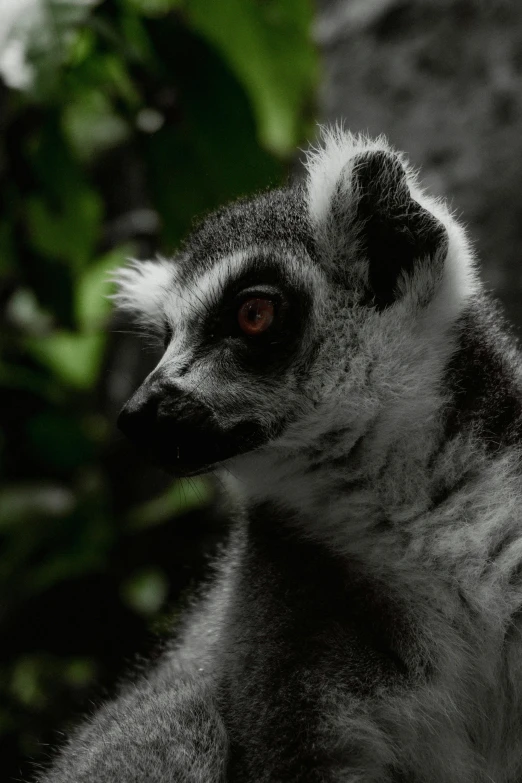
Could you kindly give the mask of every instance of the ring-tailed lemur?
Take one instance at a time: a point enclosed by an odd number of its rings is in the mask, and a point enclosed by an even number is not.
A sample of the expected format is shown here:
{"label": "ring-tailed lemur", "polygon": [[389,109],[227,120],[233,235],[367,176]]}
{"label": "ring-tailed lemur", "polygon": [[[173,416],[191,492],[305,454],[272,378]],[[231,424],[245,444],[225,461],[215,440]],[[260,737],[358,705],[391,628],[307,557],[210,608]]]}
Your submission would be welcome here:
{"label": "ring-tailed lemur", "polygon": [[222,464],[234,474],[245,501],[214,584],[187,620],[184,631],[158,666],[104,707],[71,740],[45,779],[48,783],[235,783],[336,781],[374,783],[515,783],[522,779],[522,663],[521,394],[520,359],[505,336],[475,274],[470,246],[461,227],[442,203],[424,195],[408,165],[380,139],[375,142],[330,130],[308,157],[308,181],[227,207],[204,221],[174,260],[139,262],[119,274],[118,304],[157,329],[165,338],[165,355],[123,410],[119,425],[146,452],[179,475],[192,475]]}

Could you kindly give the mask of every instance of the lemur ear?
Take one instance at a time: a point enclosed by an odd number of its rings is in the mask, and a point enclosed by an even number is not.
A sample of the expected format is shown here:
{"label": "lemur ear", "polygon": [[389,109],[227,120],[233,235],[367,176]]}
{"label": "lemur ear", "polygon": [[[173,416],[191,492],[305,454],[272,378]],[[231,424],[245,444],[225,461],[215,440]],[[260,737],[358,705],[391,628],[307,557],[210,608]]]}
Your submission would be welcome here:
{"label": "lemur ear", "polygon": [[351,189],[350,227],[357,241],[357,253],[363,255],[368,263],[367,276],[368,289],[366,299],[380,310],[390,306],[400,293],[400,283],[413,272],[418,263],[426,263],[444,254],[447,247],[447,232],[441,222],[412,197],[405,169],[396,154],[383,150],[369,150],[356,155],[348,164]]}

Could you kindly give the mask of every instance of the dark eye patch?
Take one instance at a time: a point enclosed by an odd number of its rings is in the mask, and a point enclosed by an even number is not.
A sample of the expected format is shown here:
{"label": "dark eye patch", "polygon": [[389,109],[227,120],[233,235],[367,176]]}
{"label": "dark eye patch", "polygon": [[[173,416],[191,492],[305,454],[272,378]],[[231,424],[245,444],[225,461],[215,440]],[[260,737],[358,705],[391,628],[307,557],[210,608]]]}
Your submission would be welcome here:
{"label": "dark eye patch", "polygon": [[[289,361],[297,349],[304,332],[310,305],[310,295],[304,290],[298,289],[288,281],[279,265],[271,264],[265,259],[257,259],[237,278],[230,281],[218,302],[214,303],[204,325],[203,343],[208,345],[226,344],[234,353],[237,360],[248,370],[264,373],[283,368]],[[257,335],[246,335],[239,326],[238,314],[242,305],[247,301],[254,298],[267,299],[274,305],[274,320],[269,329]]]}
{"label": "dark eye patch", "polygon": [[[289,306],[288,295],[279,288],[273,285],[260,283],[243,289],[236,294],[231,292],[230,297],[224,296],[222,300],[222,308],[217,310],[214,335],[222,338],[235,338],[243,340],[248,344],[260,346],[264,342],[269,342],[282,337],[282,332],[289,315]],[[247,335],[241,328],[239,316],[244,305],[253,300],[263,300],[271,303],[273,310],[273,321],[268,330],[256,335]]]}

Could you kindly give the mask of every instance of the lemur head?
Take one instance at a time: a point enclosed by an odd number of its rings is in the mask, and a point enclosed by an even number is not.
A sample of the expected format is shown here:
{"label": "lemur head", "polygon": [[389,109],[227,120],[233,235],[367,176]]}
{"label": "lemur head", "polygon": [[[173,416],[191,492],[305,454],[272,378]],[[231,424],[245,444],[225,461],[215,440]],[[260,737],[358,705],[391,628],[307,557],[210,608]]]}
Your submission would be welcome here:
{"label": "lemur head", "polygon": [[363,421],[378,415],[385,403],[401,396],[414,374],[413,365],[443,353],[448,331],[473,287],[468,250],[460,228],[442,205],[424,196],[407,166],[382,140],[372,142],[337,131],[325,132],[322,147],[309,153],[307,183],[266,193],[251,201],[240,201],[212,215],[193,233],[175,259],[138,262],[118,272],[117,304],[160,332],[166,349],[161,361],[122,410],[120,428],[150,456],[180,475],[194,474],[243,454],[309,447],[332,427],[353,428],[354,438]]}

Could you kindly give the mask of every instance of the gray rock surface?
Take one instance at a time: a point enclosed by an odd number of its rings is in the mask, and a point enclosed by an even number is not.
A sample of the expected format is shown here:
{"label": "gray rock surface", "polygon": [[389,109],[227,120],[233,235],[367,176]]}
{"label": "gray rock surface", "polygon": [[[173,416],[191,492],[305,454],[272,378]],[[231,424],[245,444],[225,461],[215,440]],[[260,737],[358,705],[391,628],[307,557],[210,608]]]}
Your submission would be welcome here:
{"label": "gray rock surface", "polygon": [[320,115],[329,122],[343,120],[348,129],[377,135],[383,132],[396,147],[406,151],[412,163],[422,168],[422,179],[431,192],[447,196],[459,215],[463,216],[477,247],[484,281],[502,298],[509,320],[522,327],[522,84],[522,3],[505,0],[321,0],[314,34],[323,54],[323,75],[320,102]]}

